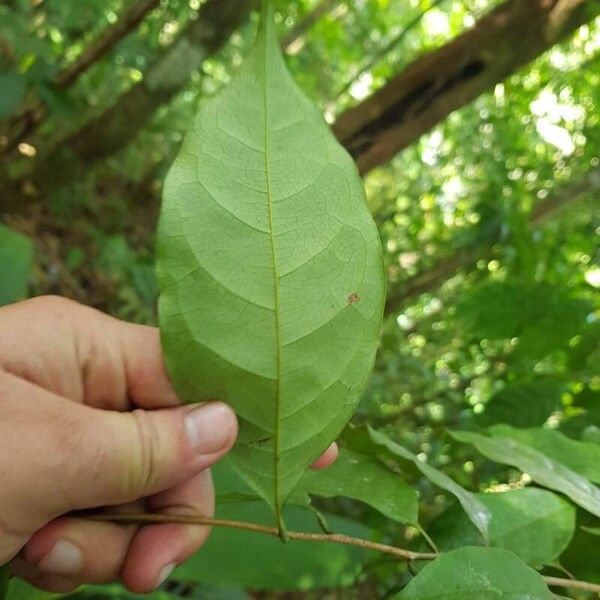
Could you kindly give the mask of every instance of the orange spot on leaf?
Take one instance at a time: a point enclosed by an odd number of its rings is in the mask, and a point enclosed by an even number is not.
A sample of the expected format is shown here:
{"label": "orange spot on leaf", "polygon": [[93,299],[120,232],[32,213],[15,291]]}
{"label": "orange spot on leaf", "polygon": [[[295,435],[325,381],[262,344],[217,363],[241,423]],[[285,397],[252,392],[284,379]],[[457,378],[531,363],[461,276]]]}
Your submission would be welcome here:
{"label": "orange spot on leaf", "polygon": [[359,295],[357,293],[353,293],[349,295],[347,299],[348,304],[356,304],[360,299]]}

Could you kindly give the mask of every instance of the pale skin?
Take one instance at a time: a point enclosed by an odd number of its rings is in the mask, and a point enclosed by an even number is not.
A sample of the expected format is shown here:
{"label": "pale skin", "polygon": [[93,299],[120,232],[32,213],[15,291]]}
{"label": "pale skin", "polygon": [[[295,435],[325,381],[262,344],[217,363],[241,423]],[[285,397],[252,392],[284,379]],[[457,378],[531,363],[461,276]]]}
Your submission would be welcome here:
{"label": "pale skin", "polygon": [[[102,507],[108,510],[210,516],[214,515],[214,492],[209,467],[225,455],[236,440],[237,424],[233,411],[223,402],[205,402],[182,406],[169,381],[162,358],[158,330],[126,323],[59,297],[42,297],[0,309],[0,565],[8,563],[15,574],[48,591],[69,592],[83,583],[104,583],[120,580],[133,592],[144,593],[154,590],[175,567],[200,548],[208,537],[209,528],[174,524],[135,526],[90,521],[73,515],[73,511]],[[334,461],[338,450],[334,443],[312,466],[321,469]]]}

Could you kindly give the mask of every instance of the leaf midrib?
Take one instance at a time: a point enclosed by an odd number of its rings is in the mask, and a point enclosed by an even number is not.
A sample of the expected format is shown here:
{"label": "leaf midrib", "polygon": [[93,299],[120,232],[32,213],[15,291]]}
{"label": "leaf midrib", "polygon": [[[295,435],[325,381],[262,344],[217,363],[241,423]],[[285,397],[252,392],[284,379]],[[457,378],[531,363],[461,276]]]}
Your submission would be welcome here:
{"label": "leaf midrib", "polygon": [[[281,370],[281,346],[280,313],[279,282],[273,225],[273,207],[269,155],[269,124],[267,75],[268,71],[267,58],[268,54],[267,50],[268,40],[267,36],[270,16],[269,11],[265,9],[262,13],[264,65],[263,91],[264,111],[265,119],[264,123],[265,139],[265,169],[267,188],[267,204],[269,227],[269,237],[273,264],[274,306],[276,353],[276,369],[275,420],[273,434],[274,456],[274,493],[276,521],[282,535],[284,531],[283,516],[281,510],[279,482],[279,451],[280,437],[279,433]],[[264,2],[263,6],[269,4]]]}

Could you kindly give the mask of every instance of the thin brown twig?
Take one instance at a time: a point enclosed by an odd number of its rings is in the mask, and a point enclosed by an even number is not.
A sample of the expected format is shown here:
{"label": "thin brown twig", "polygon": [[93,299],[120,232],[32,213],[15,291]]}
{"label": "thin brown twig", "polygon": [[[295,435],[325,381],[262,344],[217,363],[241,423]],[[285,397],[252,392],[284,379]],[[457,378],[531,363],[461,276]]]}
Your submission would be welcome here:
{"label": "thin brown twig", "polygon": [[[91,520],[109,522],[142,523],[153,523],[164,524],[169,523],[217,526],[251,531],[277,537],[281,536],[277,527],[271,527],[253,523],[194,516],[173,515],[152,513],[134,514],[118,514],[105,513],[85,516]],[[326,542],[356,546],[389,554],[407,560],[431,560],[437,557],[437,554],[415,552],[393,546],[341,534],[314,533],[291,531],[287,531],[286,535],[288,539],[321,542]]]}
{"label": "thin brown twig", "polygon": [[566,579],[546,576],[543,578],[547,585],[580,590],[600,594],[600,585],[594,583],[570,579]]}
{"label": "thin brown twig", "polygon": [[[280,537],[280,531],[276,528],[253,523],[196,516],[174,515],[154,513],[125,514],[115,513],[85,515],[90,520],[105,522],[142,524],[146,523],[198,525],[225,527],[265,534],[274,537]],[[334,543],[355,546],[388,554],[408,561],[423,560],[433,560],[439,557],[440,553],[425,553],[415,552],[394,546],[375,542],[342,534],[324,534],[304,532],[287,531],[287,538],[294,540]],[[547,585],[585,591],[600,594],[600,585],[594,583],[578,580],[544,576],[543,578]]]}

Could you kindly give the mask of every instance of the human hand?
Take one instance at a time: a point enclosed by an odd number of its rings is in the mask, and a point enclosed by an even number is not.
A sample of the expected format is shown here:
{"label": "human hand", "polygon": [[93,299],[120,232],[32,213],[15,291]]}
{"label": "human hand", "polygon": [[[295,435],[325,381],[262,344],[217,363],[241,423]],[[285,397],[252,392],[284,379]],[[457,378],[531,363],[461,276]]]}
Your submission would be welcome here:
{"label": "human hand", "polygon": [[[118,512],[148,511],[209,517],[214,514],[214,492],[208,467],[223,457],[233,444],[238,430],[234,413],[220,401],[182,407],[170,385],[162,359],[158,330],[125,323],[60,297],[43,297],[0,309],[0,537],[0,565],[8,561],[15,574],[49,591],[69,592],[82,583],[106,583],[120,578],[131,591],[145,593],[157,587],[171,571],[204,544],[209,532],[207,527],[167,524],[138,526],[96,522],[68,514],[72,511],[96,507],[117,507]],[[337,450],[334,444],[312,467],[322,468],[334,461]]]}

